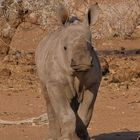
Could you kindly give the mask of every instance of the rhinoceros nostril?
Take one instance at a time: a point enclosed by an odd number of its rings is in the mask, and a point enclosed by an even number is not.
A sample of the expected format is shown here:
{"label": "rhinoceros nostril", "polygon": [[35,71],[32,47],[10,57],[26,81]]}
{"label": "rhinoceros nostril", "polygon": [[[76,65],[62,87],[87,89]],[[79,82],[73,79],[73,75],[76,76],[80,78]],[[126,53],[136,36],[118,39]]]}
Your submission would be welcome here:
{"label": "rhinoceros nostril", "polygon": [[74,60],[75,59],[71,59],[71,66],[74,66],[76,64]]}
{"label": "rhinoceros nostril", "polygon": [[93,58],[91,56],[91,66],[93,63]]}
{"label": "rhinoceros nostril", "polygon": [[65,52],[67,49],[67,47],[65,45],[64,48]]}

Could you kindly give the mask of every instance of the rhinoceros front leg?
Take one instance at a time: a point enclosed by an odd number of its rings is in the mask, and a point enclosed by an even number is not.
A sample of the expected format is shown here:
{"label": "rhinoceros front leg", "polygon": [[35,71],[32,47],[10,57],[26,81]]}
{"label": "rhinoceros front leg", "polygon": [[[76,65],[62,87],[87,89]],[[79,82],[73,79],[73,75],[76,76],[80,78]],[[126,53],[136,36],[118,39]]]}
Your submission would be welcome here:
{"label": "rhinoceros front leg", "polygon": [[47,135],[46,140],[57,140],[57,137],[58,139],[61,135],[60,130],[60,125],[57,117],[55,113],[49,98],[48,93],[46,88],[42,83],[42,92],[44,96],[46,101],[47,111],[48,118],[49,124],[48,131]]}
{"label": "rhinoceros front leg", "polygon": [[[62,84],[55,83],[57,84],[51,84],[47,85],[47,88],[50,101],[54,110],[56,116],[59,121],[61,132],[61,137],[56,139],[59,140],[80,140],[76,134],[75,130],[76,128],[76,118],[74,113],[66,96],[66,92],[69,92],[69,88],[65,85],[65,86],[60,85]],[[55,128],[54,131],[55,133]]]}
{"label": "rhinoceros front leg", "polygon": [[78,113],[78,118],[77,133],[81,138],[83,140],[88,140],[90,139],[87,131],[87,128],[91,119],[94,106],[94,105],[96,98],[99,86],[99,84],[95,84],[93,87],[84,91],[83,99],[79,106]]}

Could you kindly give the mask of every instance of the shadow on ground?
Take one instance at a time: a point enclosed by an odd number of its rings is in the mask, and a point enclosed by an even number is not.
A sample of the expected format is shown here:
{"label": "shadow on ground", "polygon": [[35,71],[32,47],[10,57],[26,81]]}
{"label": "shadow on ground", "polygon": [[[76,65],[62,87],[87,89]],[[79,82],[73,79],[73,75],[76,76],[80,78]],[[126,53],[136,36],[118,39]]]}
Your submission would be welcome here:
{"label": "shadow on ground", "polygon": [[115,49],[117,50],[99,50],[97,51],[99,55],[106,55],[104,56],[109,55],[115,55],[119,56],[117,55],[125,56],[138,55],[140,55],[140,49],[136,49],[126,50],[125,48],[121,48],[120,50]]}
{"label": "shadow on ground", "polygon": [[139,132],[125,131],[123,132],[116,132],[107,134],[105,133],[106,134],[102,134],[95,136],[91,137],[91,139],[98,140],[140,140],[140,130]]}

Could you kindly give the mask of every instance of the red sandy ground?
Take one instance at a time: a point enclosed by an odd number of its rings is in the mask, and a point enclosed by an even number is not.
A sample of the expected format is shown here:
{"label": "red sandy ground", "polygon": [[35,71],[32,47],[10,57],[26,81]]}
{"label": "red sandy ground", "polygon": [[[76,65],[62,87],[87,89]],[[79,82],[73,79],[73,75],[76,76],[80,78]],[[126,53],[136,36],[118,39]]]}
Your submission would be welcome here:
{"label": "red sandy ground", "polygon": [[[104,79],[102,82],[97,99],[92,119],[90,125],[88,129],[91,136],[95,138],[95,140],[136,140],[139,134],[140,130],[140,80],[138,77],[134,83],[129,83],[129,88],[124,84],[119,86],[114,83],[107,83]],[[23,77],[27,73],[20,73],[20,69],[17,76],[17,80],[21,78],[24,84],[22,89],[16,87],[16,82],[11,86],[6,87],[9,83],[10,78],[1,76],[0,81],[1,84],[5,82],[5,83],[0,90],[0,119],[7,120],[20,120],[38,116],[46,112],[45,100],[44,99],[40,92],[40,89],[38,83],[37,78],[31,79],[31,83],[26,82]],[[47,130],[47,124],[41,125],[21,124],[23,125],[0,125],[0,140],[43,140],[46,134]],[[113,49],[122,47],[122,46],[128,49],[140,49],[140,36],[130,40],[111,40],[103,41],[101,46],[97,45],[97,50],[102,49]],[[136,61],[140,60],[140,55],[138,55]],[[122,59],[119,59],[117,63],[121,63]],[[6,67],[11,67],[8,63]],[[22,66],[22,70],[25,66]]]}

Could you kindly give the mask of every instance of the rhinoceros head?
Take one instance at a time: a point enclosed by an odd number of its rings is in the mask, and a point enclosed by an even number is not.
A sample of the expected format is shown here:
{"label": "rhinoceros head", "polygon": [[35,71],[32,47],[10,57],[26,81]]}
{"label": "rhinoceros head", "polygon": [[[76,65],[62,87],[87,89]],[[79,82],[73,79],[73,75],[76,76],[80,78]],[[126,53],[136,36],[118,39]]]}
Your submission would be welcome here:
{"label": "rhinoceros head", "polygon": [[[99,12],[100,14],[100,9],[97,3],[96,3],[89,8],[87,13],[83,22],[80,22],[76,17],[75,20],[70,20],[67,10],[63,7],[63,8],[61,7],[59,14],[59,20],[63,27],[62,42],[63,53],[65,58],[68,62],[71,68],[76,71],[85,71],[91,68],[93,59],[92,56],[93,48],[91,44],[91,37],[90,26],[91,24],[95,24],[98,18]],[[73,22],[68,22],[71,21]]]}

